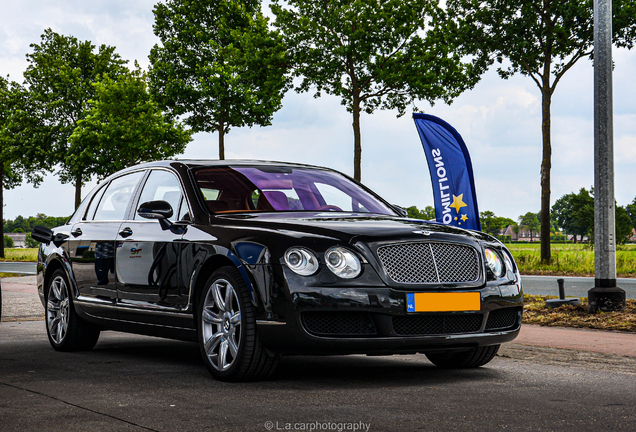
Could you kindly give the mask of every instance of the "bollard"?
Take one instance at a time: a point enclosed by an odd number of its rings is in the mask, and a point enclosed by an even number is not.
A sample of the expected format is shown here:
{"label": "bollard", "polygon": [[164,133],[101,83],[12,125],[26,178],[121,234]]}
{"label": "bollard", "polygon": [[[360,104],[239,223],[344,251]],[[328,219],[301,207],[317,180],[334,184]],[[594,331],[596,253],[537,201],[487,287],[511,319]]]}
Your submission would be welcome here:
{"label": "bollard", "polygon": [[559,299],[554,299],[546,300],[546,308],[556,308],[564,305],[568,305],[575,306],[580,305],[581,302],[579,298],[572,297],[568,298],[565,297],[564,279],[562,278],[557,279],[559,295]]}
{"label": "bollard", "polygon": [[558,278],[560,279],[557,279],[559,293],[559,297],[561,300],[565,300],[565,294],[564,283],[564,279],[562,278]]}

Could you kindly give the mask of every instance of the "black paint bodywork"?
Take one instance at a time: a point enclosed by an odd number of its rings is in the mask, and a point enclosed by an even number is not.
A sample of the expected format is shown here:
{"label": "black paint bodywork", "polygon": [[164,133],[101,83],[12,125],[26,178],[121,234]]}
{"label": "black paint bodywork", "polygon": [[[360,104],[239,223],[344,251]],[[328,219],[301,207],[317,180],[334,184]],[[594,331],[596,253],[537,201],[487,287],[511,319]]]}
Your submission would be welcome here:
{"label": "black paint bodywork", "polygon": [[[439,349],[493,345],[513,340],[519,332],[523,299],[520,277],[516,268],[497,279],[487,272],[483,256],[483,247],[505,250],[501,243],[486,234],[402,217],[397,211],[394,216],[315,212],[254,212],[210,214],[193,178],[193,171],[204,166],[251,165],[257,162],[215,161],[164,161],[135,166],[109,177],[91,192],[67,224],[54,230],[55,234],[69,236],[63,243],[42,244],[39,252],[37,277],[40,297],[45,305],[45,288],[51,274],[60,267],[65,271],[71,284],[73,305],[80,317],[105,329],[196,341],[197,330],[194,317],[199,294],[213,271],[228,264],[237,268],[248,286],[257,314],[257,326],[261,340],[272,351],[291,354],[312,353],[318,354],[353,353],[383,354],[433,351]],[[95,222],[82,220],[93,198],[113,179],[130,172],[143,171],[144,180],[152,169],[168,170],[177,176],[187,201],[187,215],[181,220],[173,219],[180,229],[162,230],[157,220],[133,220],[143,182],[139,183],[122,221]],[[482,251],[480,277],[475,283],[402,285],[392,282],[376,258],[377,247],[386,244],[422,241],[464,243]],[[477,333],[407,336],[395,334],[391,322],[394,317],[420,315],[406,312],[406,292],[475,291],[481,292],[483,324]],[[366,336],[322,336],[309,333],[300,318],[304,312],[348,312],[368,314],[376,330],[375,334]],[[324,264],[324,252],[337,244],[356,251],[363,260],[363,272],[352,280],[338,279]],[[313,250],[322,265],[314,276],[298,276],[286,266],[283,257],[286,250],[293,246],[301,246]],[[519,310],[515,324],[503,331],[485,331],[488,314],[503,307]],[[428,232],[425,239],[417,231]]]}

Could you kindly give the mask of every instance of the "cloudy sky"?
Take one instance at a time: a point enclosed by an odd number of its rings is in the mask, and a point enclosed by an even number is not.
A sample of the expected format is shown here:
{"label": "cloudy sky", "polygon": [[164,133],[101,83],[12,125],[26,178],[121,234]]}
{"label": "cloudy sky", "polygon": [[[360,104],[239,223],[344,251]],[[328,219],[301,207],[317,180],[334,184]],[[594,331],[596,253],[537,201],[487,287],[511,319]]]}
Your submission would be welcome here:
{"label": "cloudy sky", "polygon": [[[452,105],[419,103],[418,107],[426,112],[443,118],[455,127],[464,138],[472,157],[479,207],[513,219],[527,212],[540,210],[541,106],[539,90],[530,78],[518,76],[502,81],[492,69],[474,89],[463,94]],[[0,0],[0,74],[21,82],[26,63],[25,54],[31,51],[29,44],[39,42],[44,29],[51,28],[58,33],[113,46],[123,58],[148,66],[148,53],[157,40],[152,31],[154,0],[22,0],[16,1]],[[283,102],[283,108],[275,114],[272,127],[233,129],[226,138],[226,157],[297,162],[326,166],[353,175],[353,144],[352,119],[336,98],[325,96],[315,100],[310,94],[289,92]],[[424,154],[410,114],[398,119],[393,111],[379,111],[362,117],[362,181],[391,202],[404,206],[416,205],[421,208],[433,204],[431,185]],[[565,194],[593,185],[593,69],[590,61],[583,60],[567,73],[555,91],[552,106],[552,139],[553,145],[552,202]],[[630,204],[636,194],[636,52],[614,49],[614,120],[616,184],[616,198],[619,205]],[[62,185],[55,175],[49,175],[38,189],[26,184],[5,193],[5,219],[42,213],[58,217],[73,213],[74,189],[71,185]],[[218,158],[218,136],[214,134],[196,134],[182,157],[191,158]],[[95,186],[94,182],[84,188],[83,197]]]}

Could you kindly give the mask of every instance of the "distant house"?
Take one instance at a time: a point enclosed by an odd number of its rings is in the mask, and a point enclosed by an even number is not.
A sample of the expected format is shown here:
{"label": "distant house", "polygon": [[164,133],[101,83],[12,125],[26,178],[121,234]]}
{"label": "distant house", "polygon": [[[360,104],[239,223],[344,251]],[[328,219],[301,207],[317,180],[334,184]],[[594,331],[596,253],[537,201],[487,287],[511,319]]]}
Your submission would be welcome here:
{"label": "distant house", "polygon": [[574,235],[567,235],[567,240],[571,242],[587,242],[589,241],[589,237],[587,236],[576,235],[576,240]]}
{"label": "distant house", "polygon": [[26,233],[5,233],[4,235],[11,238],[12,239],[14,243],[14,247],[18,248],[22,248],[26,247]]}
{"label": "distant house", "polygon": [[503,231],[503,235],[510,236],[512,241],[540,241],[540,232],[533,232],[531,238],[530,231],[524,228],[520,228],[518,234],[514,232],[512,224]]}

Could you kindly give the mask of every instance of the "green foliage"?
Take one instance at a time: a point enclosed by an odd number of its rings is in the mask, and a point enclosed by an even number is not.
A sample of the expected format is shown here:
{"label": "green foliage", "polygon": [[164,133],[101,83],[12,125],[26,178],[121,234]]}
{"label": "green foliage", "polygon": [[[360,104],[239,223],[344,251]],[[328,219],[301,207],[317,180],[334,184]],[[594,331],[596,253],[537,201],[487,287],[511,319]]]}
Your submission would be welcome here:
{"label": "green foliage", "polygon": [[296,91],[303,92],[315,87],[315,97],[319,97],[323,92],[340,98],[342,103],[353,116],[354,140],[354,177],[360,181],[361,140],[359,119],[361,111],[371,114],[377,109],[396,109],[399,117],[404,114],[407,107],[417,100],[435,101],[441,99],[449,103],[463,91],[474,86],[483,70],[481,63],[465,61],[461,55],[453,51],[452,33],[439,26],[445,12],[434,2],[427,0],[415,0],[408,2],[401,0],[326,0],[318,2],[311,0],[289,0],[285,2],[288,7],[283,7],[280,0],[274,0],[271,8],[276,17],[275,24],[282,32],[292,60],[294,76],[302,79]]}
{"label": "green foliage", "polygon": [[28,248],[36,248],[39,246],[39,242],[33,239],[31,234],[30,232],[26,234],[25,241],[25,246]]}
{"label": "green foliage", "polygon": [[169,0],[154,7],[155,22],[154,31],[163,45],[155,45],[150,54],[151,67],[150,74],[154,97],[175,115],[188,115],[184,120],[194,131],[219,132],[219,157],[224,160],[224,135],[233,127],[258,125],[263,126],[270,125],[273,115],[282,105],[282,98],[287,87],[285,47],[279,34],[268,29],[268,20],[261,14],[259,1],[250,0],[202,0],[194,2],[187,0]]}
{"label": "green foliage", "polygon": [[[5,232],[2,215],[4,207],[4,191],[18,186],[25,178],[32,183],[37,186],[42,179],[40,170],[44,164],[43,159],[31,152],[29,147],[25,145],[24,132],[27,125],[38,122],[25,113],[28,106],[27,92],[18,84],[0,76],[0,232]],[[0,257],[4,257],[4,241],[0,246]]]}
{"label": "green foliage", "polygon": [[8,220],[4,221],[5,227],[5,232],[10,233],[23,232],[30,233],[35,226],[40,225],[52,228],[63,225],[65,224],[69,217],[58,217],[48,216],[42,213],[36,214],[38,215],[25,218],[20,215],[13,220]]}
{"label": "green foliage", "polygon": [[408,213],[408,217],[411,218],[426,220],[436,220],[435,209],[431,206],[426,206],[423,210],[419,210],[416,206],[412,206],[405,209]]}
{"label": "green foliage", "polygon": [[10,237],[6,235],[4,235],[4,247],[6,248],[10,248],[14,247],[14,240]]}
{"label": "green foliage", "polygon": [[558,199],[552,207],[552,212],[558,224],[565,232],[581,236],[592,236],[594,228],[594,198],[585,188],[581,188],[578,194],[571,193],[565,195]]}
{"label": "green foliage", "polygon": [[487,233],[491,235],[499,237],[499,233],[504,229],[512,225],[516,225],[513,219],[502,217],[498,217],[491,211],[480,212],[480,219],[482,231]]}
{"label": "green foliage", "polygon": [[[551,99],[557,85],[567,71],[579,60],[592,55],[594,38],[593,2],[589,0],[579,1],[513,0],[499,0],[495,2],[483,0],[448,0],[446,4],[449,15],[456,26],[458,36],[463,40],[462,53],[476,55],[481,58],[488,57],[491,63],[497,62],[507,66],[496,69],[504,80],[517,73],[530,77],[540,89],[542,97],[542,133],[543,151],[541,171],[541,212],[543,252],[542,260],[550,260],[550,246],[548,237],[550,214],[551,136]],[[613,16],[613,43],[618,46],[631,48],[636,38],[636,3],[632,0],[612,0]]]}
{"label": "green foliage", "polygon": [[629,204],[625,206],[626,211],[629,217],[630,217],[631,223],[632,228],[636,228],[636,196],[633,201]]}
{"label": "green foliage", "polygon": [[629,216],[625,207],[616,206],[615,211],[615,220],[616,242],[619,244],[623,244],[629,241],[632,235],[632,231],[631,220]]}
{"label": "green foliage", "polygon": [[86,118],[77,122],[77,127],[69,138],[69,155],[66,160],[72,165],[83,166],[102,179],[124,168],[146,161],[165,159],[182,152],[191,138],[191,132],[185,130],[178,122],[168,119],[152,99],[147,89],[147,76],[137,66],[136,70],[123,72],[114,79],[106,76],[100,81],[93,84],[95,88],[95,99],[89,101],[90,107]]}
{"label": "green foliage", "polygon": [[18,83],[12,82],[0,76],[0,186],[3,189],[11,189],[22,182],[22,166],[21,162],[22,156],[19,143],[16,139],[16,134],[18,127],[16,113],[24,109],[24,90]]}
{"label": "green foliage", "polygon": [[[532,0],[499,0],[496,5],[484,0],[448,0],[449,15],[462,24],[460,29],[464,38],[464,49],[468,52],[487,53],[493,62],[503,63],[505,58],[509,63],[506,69],[499,67],[498,72],[502,78],[506,79],[516,73],[531,77],[541,89],[547,83],[546,91],[552,92],[563,75],[568,70],[580,59],[592,54],[594,38],[593,31],[593,2],[588,0],[571,2]],[[636,36],[636,4],[631,0],[613,0],[613,41],[617,46],[632,48]]]}
{"label": "green foliage", "polygon": [[25,82],[29,90],[30,114],[27,119],[37,119],[37,122],[27,123],[25,133],[25,143],[34,155],[47,161],[50,168],[58,163],[62,167],[57,172],[63,183],[75,182],[77,208],[81,198],[81,186],[95,174],[90,167],[85,167],[77,154],[85,149],[69,147],[68,140],[79,121],[86,117],[90,108],[88,101],[95,98],[95,88],[93,84],[106,75],[113,77],[123,72],[125,63],[115,51],[114,47],[103,45],[95,52],[95,46],[89,41],[78,41],[75,37],[59,35],[48,28],[42,35],[40,44],[30,44],[34,52],[27,54],[28,67],[24,73]]}
{"label": "green foliage", "polygon": [[519,226],[526,229],[530,232],[530,237],[532,241],[535,234],[540,230],[541,224],[537,215],[537,213],[528,212],[524,215],[520,215],[518,219]]}
{"label": "green foliage", "polygon": [[496,235],[496,238],[503,243],[511,243],[512,239],[511,235]]}

